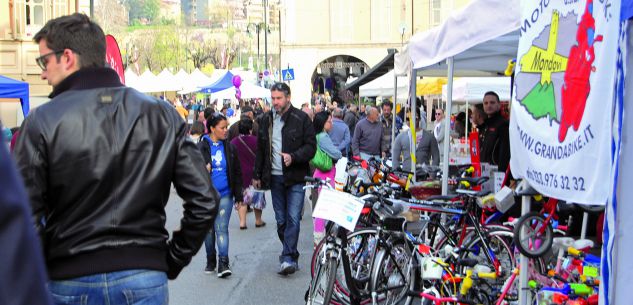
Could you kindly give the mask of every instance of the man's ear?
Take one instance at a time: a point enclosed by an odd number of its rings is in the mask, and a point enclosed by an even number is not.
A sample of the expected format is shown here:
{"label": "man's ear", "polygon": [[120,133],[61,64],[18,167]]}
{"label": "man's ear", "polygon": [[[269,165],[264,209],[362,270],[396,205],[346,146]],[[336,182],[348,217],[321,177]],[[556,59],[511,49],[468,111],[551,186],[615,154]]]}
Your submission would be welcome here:
{"label": "man's ear", "polygon": [[78,54],[73,51],[69,49],[65,49],[61,57],[61,62],[66,70],[68,71],[72,71],[73,72],[79,70],[80,67]]}

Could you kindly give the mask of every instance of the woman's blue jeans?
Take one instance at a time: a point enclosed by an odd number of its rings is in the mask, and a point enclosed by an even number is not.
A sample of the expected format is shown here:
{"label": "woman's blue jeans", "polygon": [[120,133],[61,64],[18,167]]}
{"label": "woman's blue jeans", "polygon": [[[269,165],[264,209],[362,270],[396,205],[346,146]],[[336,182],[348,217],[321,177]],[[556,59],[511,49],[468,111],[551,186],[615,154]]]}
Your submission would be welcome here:
{"label": "woman's blue jeans", "polygon": [[219,210],[212,229],[207,234],[204,243],[207,256],[216,256],[216,251],[215,246],[217,240],[217,251],[220,257],[228,257],[229,247],[229,239],[228,228],[233,206],[233,200],[231,195],[221,197],[220,202]]}

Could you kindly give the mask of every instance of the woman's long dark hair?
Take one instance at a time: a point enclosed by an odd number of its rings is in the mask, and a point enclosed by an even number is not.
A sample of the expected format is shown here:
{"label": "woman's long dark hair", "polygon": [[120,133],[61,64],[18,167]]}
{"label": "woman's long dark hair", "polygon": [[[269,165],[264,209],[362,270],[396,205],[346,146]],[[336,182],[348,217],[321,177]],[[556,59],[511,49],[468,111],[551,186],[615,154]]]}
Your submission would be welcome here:
{"label": "woman's long dark hair", "polygon": [[329,111],[321,111],[314,116],[313,122],[313,126],[316,134],[317,134],[323,131],[324,127],[325,124],[330,116],[330,115]]}

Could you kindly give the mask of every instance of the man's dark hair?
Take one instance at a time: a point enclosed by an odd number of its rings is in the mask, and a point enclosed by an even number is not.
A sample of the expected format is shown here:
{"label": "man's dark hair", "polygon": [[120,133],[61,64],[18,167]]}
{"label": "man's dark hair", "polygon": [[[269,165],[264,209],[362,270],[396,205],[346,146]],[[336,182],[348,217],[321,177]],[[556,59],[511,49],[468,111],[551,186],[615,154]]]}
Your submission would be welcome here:
{"label": "man's dark hair", "polygon": [[314,129],[317,134],[323,131],[324,127],[325,124],[330,116],[330,115],[329,111],[322,111],[314,115],[313,123]]}
{"label": "man's dark hair", "polygon": [[207,107],[206,109],[205,107],[203,114],[204,112],[204,116],[205,120],[208,120],[210,116],[214,113],[214,111],[211,107]]}
{"label": "man's dark hair", "polygon": [[270,90],[272,91],[276,91],[284,93],[284,96],[287,97],[291,95],[290,87],[286,84],[281,82],[275,82],[277,83],[273,84]]}
{"label": "man's dark hair", "polygon": [[253,112],[253,108],[250,106],[245,106],[241,108],[241,113],[244,114],[244,113]]}
{"label": "man's dark hair", "polygon": [[[105,62],[106,45],[104,31],[86,15],[78,13],[49,20],[46,24],[33,38],[36,43],[40,43],[42,39],[46,41],[46,46],[53,51],[62,51],[68,48],[78,55],[78,64],[80,69],[84,68],[105,67]],[[59,62],[61,53],[57,53],[56,57]]]}
{"label": "man's dark hair", "polygon": [[238,130],[240,134],[245,135],[250,135],[253,128],[253,121],[249,118],[242,118],[238,123]]}
{"label": "man's dark hair", "polygon": [[390,101],[386,101],[381,104],[381,109],[382,109],[386,106],[387,106],[391,109],[393,109],[393,105]]}
{"label": "man's dark hair", "polygon": [[497,102],[500,102],[500,98],[499,98],[498,94],[493,91],[489,91],[485,93],[484,96],[484,97],[490,95],[496,97]]}

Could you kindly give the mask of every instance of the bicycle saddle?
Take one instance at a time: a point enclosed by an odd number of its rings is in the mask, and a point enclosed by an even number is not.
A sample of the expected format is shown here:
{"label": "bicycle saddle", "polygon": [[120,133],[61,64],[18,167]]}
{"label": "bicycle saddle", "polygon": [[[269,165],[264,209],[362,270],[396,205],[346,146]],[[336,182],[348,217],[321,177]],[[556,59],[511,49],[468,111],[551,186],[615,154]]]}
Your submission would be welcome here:
{"label": "bicycle saddle", "polygon": [[459,182],[465,181],[471,184],[472,185],[480,185],[489,180],[489,177],[461,177],[456,179]]}

